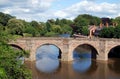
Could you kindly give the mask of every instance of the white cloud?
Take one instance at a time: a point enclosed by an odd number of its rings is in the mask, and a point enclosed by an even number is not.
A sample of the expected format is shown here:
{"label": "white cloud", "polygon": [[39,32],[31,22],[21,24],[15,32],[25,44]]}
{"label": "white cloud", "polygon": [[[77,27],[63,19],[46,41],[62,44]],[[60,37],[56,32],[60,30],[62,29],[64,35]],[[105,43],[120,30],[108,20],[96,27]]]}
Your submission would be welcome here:
{"label": "white cloud", "polygon": [[43,12],[49,9],[51,5],[54,0],[28,0],[28,6],[33,10]]}
{"label": "white cloud", "polygon": [[57,11],[57,12],[53,14],[57,17],[59,16],[61,18],[67,17],[68,14],[66,12],[62,11]]}
{"label": "white cloud", "polygon": [[[42,21],[46,21],[47,19],[56,18],[62,18],[73,19],[79,15],[80,14],[89,14],[101,17],[109,16],[110,17],[115,17],[120,15],[120,11],[119,4],[113,3],[109,3],[105,2],[103,3],[99,3],[95,2],[98,0],[82,0],[79,2],[61,10],[56,10],[51,8],[54,8],[50,6],[52,6],[54,1],[61,1],[59,0],[11,0],[13,1],[7,0],[0,0],[0,8],[1,6],[0,11],[1,11],[5,13],[7,13],[17,17],[17,18],[24,19],[28,21],[35,20]],[[61,4],[57,3],[60,5],[63,5]],[[60,6],[59,7],[60,9]]]}
{"label": "white cloud", "polygon": [[11,13],[11,9],[5,9],[3,12],[7,14],[10,14]]}
{"label": "white cloud", "polygon": [[3,5],[9,2],[9,0],[0,0],[0,5]]}
{"label": "white cloud", "polygon": [[[48,16],[48,14],[51,14],[47,11],[49,10],[51,6],[53,1],[56,1],[54,0],[11,0],[13,1],[7,0],[0,0],[0,8],[1,6],[0,11],[1,11],[5,13],[7,13],[17,17],[18,18],[25,19],[29,20],[29,21],[33,19],[38,20],[39,20],[39,18],[44,16],[45,17],[45,15]],[[38,14],[42,14],[40,15],[38,17]],[[47,20],[48,17],[46,17]],[[36,18],[38,19],[35,19]]]}
{"label": "white cloud", "polygon": [[57,11],[55,14],[55,15],[58,14],[58,15],[56,16],[61,18],[61,14],[63,17],[62,13],[66,14],[64,18],[71,18],[75,17],[80,14],[90,14],[101,17],[107,16],[106,17],[108,16],[115,17],[119,15],[120,11],[119,4],[109,3],[103,2],[105,3],[96,3],[92,0],[93,1],[87,0],[83,0],[85,1],[82,1],[76,4],[72,5],[72,6],[62,10],[61,11]]}

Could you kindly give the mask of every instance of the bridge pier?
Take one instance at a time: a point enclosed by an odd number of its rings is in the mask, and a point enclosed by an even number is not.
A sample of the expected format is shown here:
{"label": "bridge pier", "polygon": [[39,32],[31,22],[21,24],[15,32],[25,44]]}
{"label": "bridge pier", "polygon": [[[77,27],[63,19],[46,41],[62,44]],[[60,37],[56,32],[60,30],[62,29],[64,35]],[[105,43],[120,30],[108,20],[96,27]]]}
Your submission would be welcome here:
{"label": "bridge pier", "polygon": [[108,60],[108,55],[106,53],[102,53],[97,56],[97,60],[101,60],[106,61]]}
{"label": "bridge pier", "polygon": [[106,50],[109,48],[105,45],[107,44],[106,41],[107,40],[100,40],[99,43],[99,50],[98,51],[99,55],[97,56],[97,60],[102,60],[107,61],[108,59],[108,52]]}
{"label": "bridge pier", "polygon": [[30,39],[26,40],[26,51],[27,49],[30,53],[29,58],[24,59],[30,61],[35,61],[36,59],[36,54],[35,41]]}
{"label": "bridge pier", "polygon": [[63,41],[63,50],[62,54],[61,61],[70,61],[71,60],[70,57],[71,56],[69,50],[69,39],[64,38]]}

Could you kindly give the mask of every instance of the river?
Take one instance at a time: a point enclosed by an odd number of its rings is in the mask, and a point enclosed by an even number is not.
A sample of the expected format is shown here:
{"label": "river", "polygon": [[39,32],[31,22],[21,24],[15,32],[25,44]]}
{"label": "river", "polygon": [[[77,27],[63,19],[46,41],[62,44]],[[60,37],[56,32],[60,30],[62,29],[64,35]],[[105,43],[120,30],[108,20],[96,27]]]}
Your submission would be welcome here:
{"label": "river", "polygon": [[39,48],[38,49],[36,53],[36,61],[32,62],[28,61],[25,62],[26,66],[32,70],[33,78],[34,79],[120,79],[120,59],[110,59],[107,61],[98,61],[95,59],[91,59],[91,51],[86,49],[83,52],[83,48],[78,48],[72,53],[74,54],[73,56],[74,60],[69,62],[64,62],[59,60],[58,58],[59,54],[59,50],[56,46],[52,45],[44,45]]}

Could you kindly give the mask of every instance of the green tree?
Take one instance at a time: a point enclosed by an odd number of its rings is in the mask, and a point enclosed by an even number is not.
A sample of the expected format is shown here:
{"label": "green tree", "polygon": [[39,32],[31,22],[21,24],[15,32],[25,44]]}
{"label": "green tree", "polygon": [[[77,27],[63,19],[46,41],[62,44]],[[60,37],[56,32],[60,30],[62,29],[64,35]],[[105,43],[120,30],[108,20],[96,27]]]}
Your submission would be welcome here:
{"label": "green tree", "polygon": [[88,35],[89,33],[88,26],[83,26],[82,29],[82,35]]}
{"label": "green tree", "polygon": [[24,27],[22,29],[24,34],[25,32],[26,34],[26,30],[28,27],[32,27],[31,26],[30,22],[27,22],[23,20],[22,22],[23,22]]}
{"label": "green tree", "polygon": [[7,24],[7,26],[11,34],[23,35],[23,30],[21,29],[25,26],[24,25],[22,21],[18,19],[13,18],[9,20]]}
{"label": "green tree", "polygon": [[58,33],[56,33],[52,31],[51,32],[47,32],[45,35],[45,36],[50,37],[54,37],[58,36]]}
{"label": "green tree", "polygon": [[120,26],[116,26],[114,30],[114,37],[116,38],[120,38]]}
{"label": "green tree", "polygon": [[100,37],[109,38],[113,38],[114,36],[115,30],[114,32],[114,27],[111,27],[107,28],[103,28],[100,33]]}
{"label": "green tree", "polygon": [[39,27],[38,31],[40,34],[40,36],[44,36],[47,31],[46,26],[47,25],[43,22],[38,23],[40,24]]}
{"label": "green tree", "polygon": [[95,16],[90,15],[86,14],[81,15],[77,16],[74,20],[74,24],[77,30],[75,31],[80,33],[84,32],[82,31],[82,27],[90,25],[99,25],[101,21],[101,19]]}
{"label": "green tree", "polygon": [[69,26],[74,23],[70,20],[65,19],[61,19],[59,22],[59,24],[61,27],[65,25],[64,24]]}
{"label": "green tree", "polygon": [[60,21],[58,17],[55,22],[56,25],[60,25]]}
{"label": "green tree", "polygon": [[2,42],[0,42],[0,74],[3,74],[1,75],[3,76],[0,75],[0,78],[5,79],[32,79],[31,73],[30,70],[26,69],[26,68],[22,63],[21,65],[21,60],[19,60],[19,57],[24,56],[28,53],[23,51],[18,50],[14,50],[13,48],[6,44]]}
{"label": "green tree", "polygon": [[44,28],[48,31],[46,32],[50,32],[52,24],[48,21],[46,23],[46,28]]}
{"label": "green tree", "polygon": [[7,79],[7,75],[4,69],[5,68],[1,68],[0,66],[0,79]]}
{"label": "green tree", "polygon": [[30,24],[32,27],[39,27],[39,23],[36,21],[31,21]]}
{"label": "green tree", "polygon": [[61,29],[60,25],[52,25],[51,30],[52,32],[59,33],[59,34],[62,33],[62,29]]}
{"label": "green tree", "polygon": [[119,16],[115,18],[114,21],[115,22],[120,26],[120,16]]}
{"label": "green tree", "polygon": [[5,13],[0,12],[0,24],[3,24],[1,25],[6,26],[8,21],[10,20],[8,19],[14,18],[16,18],[8,14],[3,14]]}
{"label": "green tree", "polygon": [[30,26],[26,28],[24,32],[30,34],[32,34],[33,37],[37,36],[41,35],[40,34],[34,27]]}
{"label": "green tree", "polygon": [[65,24],[64,24],[62,28],[62,32],[63,34],[66,33],[71,34],[72,33],[72,29],[69,25]]}

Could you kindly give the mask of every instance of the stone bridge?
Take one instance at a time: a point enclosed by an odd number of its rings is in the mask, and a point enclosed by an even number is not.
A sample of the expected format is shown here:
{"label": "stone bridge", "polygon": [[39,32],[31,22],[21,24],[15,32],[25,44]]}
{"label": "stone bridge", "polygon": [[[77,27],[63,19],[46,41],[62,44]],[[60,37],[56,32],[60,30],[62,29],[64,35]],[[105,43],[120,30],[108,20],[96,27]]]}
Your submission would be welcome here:
{"label": "stone bridge", "polygon": [[[30,52],[30,54],[29,58],[25,58],[30,61],[35,61],[36,59],[36,50],[41,46],[45,44],[52,44],[56,46],[60,49],[62,53],[61,54],[61,60],[64,61],[69,61],[73,60],[73,53],[74,49],[80,45],[85,45],[83,44],[93,47],[95,50],[96,48],[97,53],[96,58],[98,60],[107,60],[108,58],[108,54],[112,48],[113,48],[120,45],[120,39],[112,39],[96,38],[91,38],[93,39],[85,38],[75,38],[77,39],[71,38],[65,38],[57,37],[59,38],[55,37],[29,37],[25,38],[22,38],[9,42],[9,44],[15,45],[20,47],[21,48],[25,50],[29,50]],[[47,48],[46,49],[47,51]]]}

